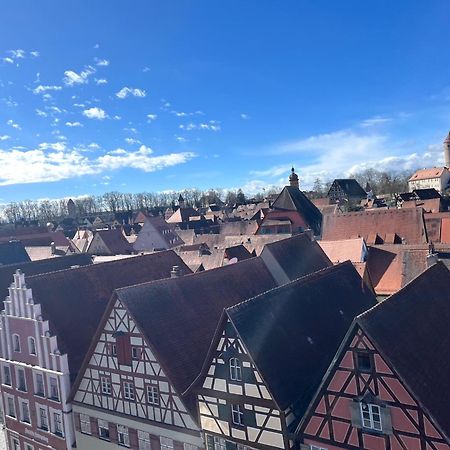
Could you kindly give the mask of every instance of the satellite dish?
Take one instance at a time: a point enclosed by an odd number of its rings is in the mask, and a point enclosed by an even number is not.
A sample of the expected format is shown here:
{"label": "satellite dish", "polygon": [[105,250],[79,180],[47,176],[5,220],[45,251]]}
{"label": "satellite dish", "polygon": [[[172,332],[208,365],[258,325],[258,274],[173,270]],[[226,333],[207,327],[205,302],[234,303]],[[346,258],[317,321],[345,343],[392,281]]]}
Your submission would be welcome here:
{"label": "satellite dish", "polygon": [[228,265],[231,264],[237,263],[238,261],[239,260],[235,257],[231,258],[228,262]]}

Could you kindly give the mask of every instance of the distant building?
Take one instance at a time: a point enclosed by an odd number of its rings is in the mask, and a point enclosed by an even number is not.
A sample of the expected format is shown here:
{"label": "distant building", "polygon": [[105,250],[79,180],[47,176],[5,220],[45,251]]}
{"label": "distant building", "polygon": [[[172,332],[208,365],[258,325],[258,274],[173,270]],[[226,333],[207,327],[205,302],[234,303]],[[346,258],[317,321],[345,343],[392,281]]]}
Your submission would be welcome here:
{"label": "distant building", "polygon": [[107,256],[125,254],[130,254],[134,251],[132,245],[129,243],[120,229],[109,229],[107,230],[100,230],[96,231],[87,249],[87,253],[96,255]]}
{"label": "distant building", "polygon": [[342,203],[347,202],[347,203],[356,205],[360,203],[362,199],[367,199],[368,194],[355,179],[335,179],[332,184],[329,190],[327,195],[331,203]]}
{"label": "distant building", "polygon": [[450,170],[446,167],[434,167],[436,168],[423,169],[416,171],[411,177],[408,181],[408,187],[410,192],[420,189],[428,189],[433,188],[440,193],[442,193],[446,190],[449,185],[450,179]]}
{"label": "distant building", "polygon": [[72,199],[69,199],[67,203],[68,218],[73,218],[73,219],[77,217],[77,209],[76,205]]}

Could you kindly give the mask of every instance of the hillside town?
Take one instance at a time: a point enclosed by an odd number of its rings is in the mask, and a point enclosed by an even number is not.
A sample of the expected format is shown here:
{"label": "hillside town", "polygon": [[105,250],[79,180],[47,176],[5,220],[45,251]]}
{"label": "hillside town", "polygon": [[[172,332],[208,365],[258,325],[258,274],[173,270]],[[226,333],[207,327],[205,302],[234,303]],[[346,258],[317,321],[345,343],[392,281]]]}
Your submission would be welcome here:
{"label": "hillside town", "polygon": [[420,169],[410,174],[407,191],[386,195],[352,178],[333,180],[325,196],[317,197],[301,190],[302,182],[294,167],[286,176],[286,185],[278,192],[253,201],[235,195],[233,205],[218,198],[199,206],[187,204],[182,194],[166,210],[151,208],[102,211],[83,215],[73,200],[66,201],[66,215],[45,223],[21,217],[0,227],[0,290],[3,301],[0,324],[1,417],[9,450],[111,450],[125,448],[137,450],[307,450],[367,449],[376,450],[450,450],[450,271],[450,132],[443,142],[444,166]]}

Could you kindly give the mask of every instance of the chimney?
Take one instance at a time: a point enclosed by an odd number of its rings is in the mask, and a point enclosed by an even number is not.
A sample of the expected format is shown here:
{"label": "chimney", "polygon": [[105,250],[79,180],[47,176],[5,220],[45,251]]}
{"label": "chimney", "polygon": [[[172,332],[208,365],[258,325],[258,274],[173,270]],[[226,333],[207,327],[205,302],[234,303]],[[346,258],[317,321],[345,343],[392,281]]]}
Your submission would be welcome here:
{"label": "chimney", "polygon": [[431,267],[432,266],[438,262],[438,254],[439,253],[435,252],[434,244],[431,242],[430,241],[429,248],[429,249],[426,261],[427,268]]}
{"label": "chimney", "polygon": [[51,245],[51,254],[54,255],[56,254],[56,246],[54,242],[51,242],[50,247]]}
{"label": "chimney", "polygon": [[180,267],[176,265],[174,265],[170,273],[172,279],[173,278],[177,278],[181,276],[182,275],[182,271]]}
{"label": "chimney", "polygon": [[450,168],[450,132],[449,132],[443,143],[444,155],[444,163],[445,167]]}

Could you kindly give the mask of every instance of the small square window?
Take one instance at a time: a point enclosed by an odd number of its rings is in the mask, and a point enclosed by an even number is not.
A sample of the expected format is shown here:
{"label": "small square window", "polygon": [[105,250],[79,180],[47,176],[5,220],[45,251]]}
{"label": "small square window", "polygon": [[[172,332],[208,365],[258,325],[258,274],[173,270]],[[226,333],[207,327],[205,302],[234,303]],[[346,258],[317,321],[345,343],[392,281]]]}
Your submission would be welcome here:
{"label": "small square window", "polygon": [[134,400],[135,398],[134,390],[134,386],[133,382],[128,381],[124,381],[123,384],[123,393],[124,399],[129,400]]}
{"label": "small square window", "polygon": [[141,359],[141,349],[138,347],[132,347],[132,359],[138,360]]}
{"label": "small square window", "polygon": [[102,394],[107,395],[111,395],[112,393],[112,387],[110,378],[108,377],[101,376],[100,378],[101,388]]}
{"label": "small square window", "polygon": [[150,404],[155,405],[159,405],[160,401],[159,396],[159,390],[157,386],[155,386],[147,385],[147,402]]}
{"label": "small square window", "polygon": [[373,367],[372,356],[370,353],[364,352],[357,352],[356,356],[357,362],[357,368],[358,368],[360,372],[369,373],[373,372]]}
{"label": "small square window", "polygon": [[381,412],[380,406],[373,404],[362,402],[360,405],[361,416],[362,420],[362,424],[364,428],[376,431],[382,431],[382,427]]}

